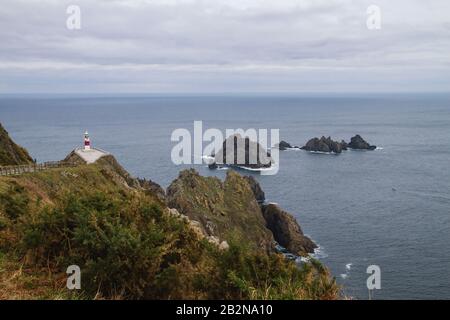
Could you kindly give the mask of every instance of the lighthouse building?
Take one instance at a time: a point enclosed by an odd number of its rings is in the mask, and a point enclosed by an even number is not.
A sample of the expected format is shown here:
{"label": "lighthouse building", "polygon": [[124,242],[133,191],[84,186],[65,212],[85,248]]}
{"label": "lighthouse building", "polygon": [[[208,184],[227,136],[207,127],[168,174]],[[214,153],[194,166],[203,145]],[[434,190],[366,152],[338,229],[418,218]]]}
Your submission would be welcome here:
{"label": "lighthouse building", "polygon": [[87,151],[87,150],[91,150],[91,145],[88,131],[86,131],[84,135],[84,150]]}
{"label": "lighthouse building", "polygon": [[101,149],[92,147],[90,137],[88,131],[84,132],[83,146],[79,147],[74,150],[75,154],[77,155],[88,164],[93,163],[94,163],[99,159],[104,156],[110,155],[109,154],[109,153]]}

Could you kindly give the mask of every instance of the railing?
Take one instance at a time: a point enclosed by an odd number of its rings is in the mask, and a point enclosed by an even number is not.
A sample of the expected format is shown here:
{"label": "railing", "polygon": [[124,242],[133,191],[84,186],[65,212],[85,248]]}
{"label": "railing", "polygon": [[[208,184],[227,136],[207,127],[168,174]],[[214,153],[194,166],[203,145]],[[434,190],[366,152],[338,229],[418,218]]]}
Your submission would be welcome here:
{"label": "railing", "polygon": [[76,165],[67,162],[55,161],[51,161],[38,164],[19,165],[5,166],[0,166],[0,176],[19,175],[25,173],[36,172],[50,169],[55,168],[68,167],[72,167]]}

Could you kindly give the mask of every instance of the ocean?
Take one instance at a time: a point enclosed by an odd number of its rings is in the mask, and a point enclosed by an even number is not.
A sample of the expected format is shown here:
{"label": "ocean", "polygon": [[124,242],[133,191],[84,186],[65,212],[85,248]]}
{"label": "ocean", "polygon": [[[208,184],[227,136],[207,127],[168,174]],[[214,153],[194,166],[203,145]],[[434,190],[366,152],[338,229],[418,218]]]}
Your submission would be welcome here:
{"label": "ocean", "polygon": [[[450,299],[450,95],[437,94],[358,95],[290,95],[280,96],[234,95],[184,96],[180,95],[128,96],[109,97],[103,96],[4,96],[0,98],[0,120],[16,142],[28,149],[38,162],[63,159],[74,147],[81,146],[84,131],[89,130],[93,146],[111,152],[128,171],[137,176],[151,179],[166,187],[188,165],[176,166],[171,161],[171,150],[175,143],[170,140],[173,130],[183,127],[193,132],[193,121],[202,119],[204,128],[232,129],[241,128],[279,129],[281,138],[294,145],[302,145],[312,137],[325,135],[339,141],[359,134],[369,142],[380,147],[374,151],[346,151],[339,155],[315,154],[298,150],[280,152],[280,169],[277,175],[263,176],[253,172],[241,171],[241,173],[254,175],[266,193],[267,201],[275,202],[295,216],[302,228],[320,247],[316,255],[331,270],[347,296],[362,299],[368,298],[366,269],[370,265],[378,265],[381,270],[381,289],[373,292],[374,299]],[[191,165],[204,175],[225,176],[226,170],[209,170],[206,165]]]}

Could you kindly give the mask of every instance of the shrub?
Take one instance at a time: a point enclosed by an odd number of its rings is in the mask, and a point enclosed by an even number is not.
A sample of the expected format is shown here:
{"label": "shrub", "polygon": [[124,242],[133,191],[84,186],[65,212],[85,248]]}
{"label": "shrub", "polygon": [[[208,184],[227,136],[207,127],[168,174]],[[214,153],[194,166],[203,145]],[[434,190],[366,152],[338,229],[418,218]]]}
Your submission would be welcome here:
{"label": "shrub", "polygon": [[5,193],[0,194],[0,203],[7,217],[14,220],[28,211],[29,198],[24,189],[24,188],[16,184],[12,184]]}
{"label": "shrub", "polygon": [[21,236],[21,253],[32,258],[31,263],[51,268],[57,272],[64,272],[68,265],[76,264],[81,267],[83,295],[92,298],[99,293],[106,298],[117,297],[139,299],[311,299],[336,298],[339,289],[319,262],[307,263],[301,268],[277,254],[270,254],[247,247],[238,237],[229,242],[230,248],[224,252],[205,240],[200,240],[184,221],[166,214],[161,206],[148,197],[130,193],[95,193],[90,195],[66,194],[59,205],[45,207],[36,213],[29,214],[21,218],[18,232]]}

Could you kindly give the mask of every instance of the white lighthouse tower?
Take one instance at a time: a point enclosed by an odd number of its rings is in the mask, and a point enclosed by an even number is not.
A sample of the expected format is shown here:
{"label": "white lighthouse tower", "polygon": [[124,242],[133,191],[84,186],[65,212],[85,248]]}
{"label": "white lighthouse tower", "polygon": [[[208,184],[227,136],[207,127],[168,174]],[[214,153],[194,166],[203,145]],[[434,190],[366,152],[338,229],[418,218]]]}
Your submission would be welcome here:
{"label": "white lighthouse tower", "polygon": [[84,134],[84,150],[87,151],[91,150],[91,145],[88,131],[87,130]]}

